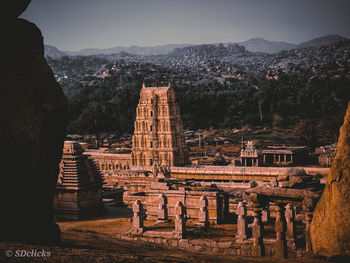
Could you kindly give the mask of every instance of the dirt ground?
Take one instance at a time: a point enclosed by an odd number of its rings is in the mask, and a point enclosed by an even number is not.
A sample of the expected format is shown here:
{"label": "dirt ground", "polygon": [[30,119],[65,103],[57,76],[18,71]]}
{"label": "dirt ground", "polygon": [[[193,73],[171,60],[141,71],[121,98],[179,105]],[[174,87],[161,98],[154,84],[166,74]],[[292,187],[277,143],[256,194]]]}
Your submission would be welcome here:
{"label": "dirt ground", "polygon": [[[283,262],[306,262],[320,263],[325,261],[313,259],[311,260],[300,260],[296,261],[276,259],[268,257],[253,257],[231,256],[188,251],[151,243],[122,240],[115,238],[115,234],[128,232],[131,225],[129,221],[130,211],[124,208],[113,208],[109,207],[109,214],[103,217],[88,220],[67,222],[59,222],[62,234],[62,244],[59,246],[45,246],[35,245],[13,242],[0,242],[0,262],[82,262],[86,263],[93,262],[237,262],[270,262],[274,263]],[[25,250],[29,251],[33,250],[50,252],[50,257],[15,257],[16,250]],[[6,256],[8,249],[14,253],[11,257]],[[146,225],[151,223],[147,222]]]}

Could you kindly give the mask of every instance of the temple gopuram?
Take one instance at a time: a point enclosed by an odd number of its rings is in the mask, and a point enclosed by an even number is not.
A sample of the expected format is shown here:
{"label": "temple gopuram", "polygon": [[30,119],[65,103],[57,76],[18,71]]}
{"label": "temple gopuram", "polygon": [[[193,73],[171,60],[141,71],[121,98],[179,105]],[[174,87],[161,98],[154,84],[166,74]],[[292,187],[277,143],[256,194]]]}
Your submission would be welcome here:
{"label": "temple gopuram", "polygon": [[175,93],[170,84],[165,87],[147,87],[143,85],[140,95],[139,103],[136,110],[136,119],[134,123],[134,135],[132,141],[132,165],[137,166],[151,166],[156,162],[161,166],[182,166],[188,164],[188,155],[185,142],[179,107],[175,99]]}

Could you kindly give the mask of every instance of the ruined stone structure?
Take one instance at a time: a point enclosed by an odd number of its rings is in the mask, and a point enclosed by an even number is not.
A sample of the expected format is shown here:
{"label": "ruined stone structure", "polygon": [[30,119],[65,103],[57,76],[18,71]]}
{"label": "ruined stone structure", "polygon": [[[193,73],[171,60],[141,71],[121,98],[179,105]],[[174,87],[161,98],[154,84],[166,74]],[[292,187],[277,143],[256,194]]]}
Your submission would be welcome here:
{"label": "ruined stone structure", "polygon": [[[253,209],[254,222],[252,228],[252,234],[254,242],[253,250],[253,254],[257,256],[261,256],[265,254],[264,243],[264,233],[261,215],[261,210],[266,207],[269,203],[273,203],[275,208],[274,210],[276,239],[275,242],[275,257],[283,258],[291,256],[287,254],[295,252],[294,233],[294,216],[292,210],[291,203],[296,204],[302,207],[302,211],[304,219],[305,227],[304,233],[305,237],[305,250],[304,254],[307,256],[312,256],[311,242],[310,237],[310,225],[315,204],[319,198],[319,194],[308,190],[279,187],[272,187],[258,186],[258,187],[247,190],[245,194],[245,198]],[[286,203],[287,205],[286,212],[285,209]]]}
{"label": "ruined stone structure", "polygon": [[237,234],[236,236],[237,242],[242,242],[246,240],[247,238],[247,232],[248,226],[246,218],[247,214],[246,204],[244,202],[240,202],[238,205],[237,210],[238,219],[237,220]]}
{"label": "ruined stone structure", "polygon": [[85,155],[83,155],[83,149],[80,144],[72,141],[66,141],[64,144],[63,155],[60,164],[60,171],[56,186],[54,202],[54,215],[59,219],[77,220],[89,216],[98,215],[104,213],[104,210],[102,200],[102,178],[95,163]]}
{"label": "ruined stone structure", "polygon": [[320,165],[328,167],[331,166],[334,160],[336,153],[337,146],[336,144],[333,144],[329,145],[321,146],[315,149],[315,154],[319,155],[318,156],[318,161]]}
{"label": "ruined stone structure", "polygon": [[91,156],[89,157],[94,160],[98,166],[100,170],[100,171],[117,170],[126,170],[130,169],[131,163],[131,154],[124,154],[114,153],[104,152],[99,150],[95,150],[89,149],[84,152],[84,154]]}
{"label": "ruined stone structure", "polygon": [[269,146],[262,150],[263,164],[267,166],[272,165],[282,165],[280,166],[291,165],[302,164],[306,163],[306,161],[308,157],[309,148],[305,146]]}
{"label": "ruined stone structure", "polygon": [[[213,187],[196,187],[179,183],[175,184],[171,183],[153,181],[142,193],[141,191],[130,194],[126,192],[124,194],[124,203],[130,207],[136,200],[140,200],[144,204],[146,212],[147,218],[151,220],[159,220],[160,210],[160,194],[164,195],[166,199],[167,218],[174,219],[176,214],[175,207],[180,200],[186,208],[186,214],[189,219],[197,219],[201,218],[200,201],[203,195],[205,195],[208,203],[206,210],[208,214],[208,221],[217,224],[219,224],[223,222],[228,213],[228,197],[226,193]],[[163,210],[165,206],[163,200],[161,204]]]}
{"label": "ruined stone structure", "polygon": [[19,0],[15,1],[1,1],[0,29],[1,33],[0,52],[0,121],[1,125],[0,134],[0,145],[2,153],[0,160],[1,168],[0,205],[1,209],[0,226],[0,240],[22,240],[30,242],[58,242],[60,234],[58,225],[53,222],[53,196],[58,173],[58,165],[61,159],[63,143],[65,135],[67,102],[64,93],[55,79],[53,74],[44,57],[43,37],[39,28],[34,24],[18,17],[28,6],[31,0]]}
{"label": "ruined stone structure", "polygon": [[253,216],[254,219],[252,227],[253,247],[253,255],[256,256],[263,256],[265,255],[265,251],[263,239],[263,234],[264,230],[261,217],[261,210],[257,209],[254,209]]}
{"label": "ruined stone structure", "polygon": [[234,161],[235,165],[248,166],[287,166],[291,165],[302,164],[306,162],[308,155],[309,148],[305,146],[268,146],[262,150],[257,149],[253,141],[247,141],[245,146],[242,145],[242,147],[239,158],[236,158]]}
{"label": "ruined stone structure", "polygon": [[159,166],[180,166],[188,163],[188,156],[185,144],[184,136],[179,108],[176,102],[174,90],[169,85],[165,87],[147,87],[143,85],[140,95],[140,99],[136,111],[136,119],[134,125],[134,135],[132,141],[133,145],[132,154],[132,165],[139,166],[152,166],[156,161]]}
{"label": "ruined stone structure", "polygon": [[268,223],[270,220],[271,219],[270,214],[270,204],[267,204],[265,209],[262,210],[262,222],[264,223]]}
{"label": "ruined stone structure", "polygon": [[209,227],[210,221],[209,223],[208,205],[208,200],[206,196],[204,195],[200,198],[199,205],[200,210],[199,213],[199,223],[202,227],[207,228]]}
{"label": "ruined stone structure", "polygon": [[284,204],[278,203],[276,207],[277,207],[277,213],[275,222],[276,242],[276,256],[281,258],[286,257],[287,257],[287,252],[286,231],[286,222],[284,210]]}
{"label": "ruined stone structure", "polygon": [[132,207],[133,211],[133,225],[132,232],[135,234],[142,234],[144,231],[144,223],[143,225],[144,217],[144,211],[143,206],[140,200],[136,200],[133,205]]}
{"label": "ruined stone structure", "polygon": [[295,227],[295,210],[293,205],[292,204],[288,204],[285,208],[286,227],[287,228],[286,235],[287,242],[288,246],[289,247],[293,249],[295,248],[295,236],[296,232]]}
{"label": "ruined stone structure", "polygon": [[241,149],[240,155],[241,163],[244,166],[260,166],[261,164],[261,154],[259,150],[257,150],[253,141],[249,141],[246,143],[246,147]]}
{"label": "ruined stone structure", "polygon": [[168,220],[168,215],[167,202],[167,198],[163,193],[159,195],[158,200],[158,221],[164,221]]}
{"label": "ruined stone structure", "polygon": [[175,220],[175,224],[174,237],[180,239],[181,239],[184,237],[186,230],[186,220],[185,215],[186,217],[185,207],[181,201],[177,203],[175,207],[176,215]]}

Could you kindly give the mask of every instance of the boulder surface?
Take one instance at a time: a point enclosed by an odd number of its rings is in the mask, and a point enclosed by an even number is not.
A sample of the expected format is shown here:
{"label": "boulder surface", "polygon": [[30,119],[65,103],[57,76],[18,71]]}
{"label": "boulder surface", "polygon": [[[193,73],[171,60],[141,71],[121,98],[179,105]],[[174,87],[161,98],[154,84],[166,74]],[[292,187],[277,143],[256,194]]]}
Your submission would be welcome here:
{"label": "boulder surface", "polygon": [[348,105],[343,124],[340,130],[336,156],[329,173],[324,191],[315,209],[311,226],[311,238],[314,255],[324,256],[328,258],[343,257],[350,257],[350,102]]}
{"label": "boulder surface", "polygon": [[3,1],[2,6],[2,12],[8,11],[7,15],[2,17],[0,23],[1,38],[0,49],[0,145],[1,152],[0,163],[1,170],[0,175],[0,240],[9,240],[39,242],[51,242],[59,240],[59,228],[54,222],[52,211],[54,190],[58,174],[58,165],[61,158],[65,134],[67,101],[62,89],[56,81],[53,74],[44,57],[43,38],[41,32],[34,24],[22,19],[17,18],[25,9],[30,1]]}
{"label": "boulder surface", "polygon": [[31,1],[32,0],[3,0],[1,3],[1,9],[0,7],[1,13],[0,20],[2,20],[15,19],[25,11]]}

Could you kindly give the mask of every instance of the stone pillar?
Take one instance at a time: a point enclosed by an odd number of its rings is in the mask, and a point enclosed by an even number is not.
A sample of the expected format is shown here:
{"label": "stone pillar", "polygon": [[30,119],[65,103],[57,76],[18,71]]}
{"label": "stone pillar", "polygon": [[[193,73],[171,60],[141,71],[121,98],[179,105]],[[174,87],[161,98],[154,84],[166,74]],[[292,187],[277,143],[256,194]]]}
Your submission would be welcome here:
{"label": "stone pillar", "polygon": [[158,221],[167,221],[168,219],[167,201],[167,197],[163,194],[160,194],[158,198]]}
{"label": "stone pillar", "polygon": [[269,204],[265,207],[267,208],[263,210],[262,213],[262,222],[264,223],[268,223],[270,220],[270,206]]}
{"label": "stone pillar", "polygon": [[134,204],[133,205],[133,227],[132,232],[135,234],[141,234],[144,232],[143,219],[144,215],[143,206],[140,200],[136,200]]}
{"label": "stone pillar", "polygon": [[261,218],[261,211],[257,208],[255,208],[253,214],[254,219],[252,229],[253,239],[254,241],[252,255],[255,256],[264,256],[265,254],[265,250],[263,240],[263,226]]}
{"label": "stone pillar", "polygon": [[246,206],[244,202],[239,202],[238,206],[237,207],[237,213],[238,217],[237,222],[237,233],[236,238],[237,242],[242,242],[247,239],[247,231],[248,225],[247,227],[247,222],[246,218],[247,212]]}
{"label": "stone pillar", "polygon": [[181,201],[176,204],[175,210],[176,216],[175,221],[175,225],[174,238],[182,239],[184,236],[186,230],[185,227],[185,208]]}
{"label": "stone pillar", "polygon": [[312,243],[311,242],[310,231],[311,223],[313,216],[314,200],[311,198],[304,198],[302,206],[303,211],[304,215],[305,227],[305,246],[306,256],[309,257],[313,257]]}
{"label": "stone pillar", "polygon": [[304,212],[305,220],[305,247],[306,255],[307,257],[311,257],[313,256],[312,245],[310,235],[310,227],[313,215],[312,212]]}
{"label": "stone pillar", "polygon": [[289,204],[286,206],[285,215],[287,227],[287,231],[286,233],[287,243],[288,247],[292,249],[293,251],[295,248],[295,215],[294,206],[290,204]]}
{"label": "stone pillar", "polygon": [[278,204],[277,207],[277,212],[275,224],[276,238],[276,252],[275,256],[279,258],[285,258],[287,255],[286,233],[286,223],[284,215],[284,205],[282,204]]}
{"label": "stone pillar", "polygon": [[199,211],[199,224],[205,228],[207,228],[209,227],[209,223],[208,206],[208,200],[206,196],[201,196],[199,203],[200,210]]}

